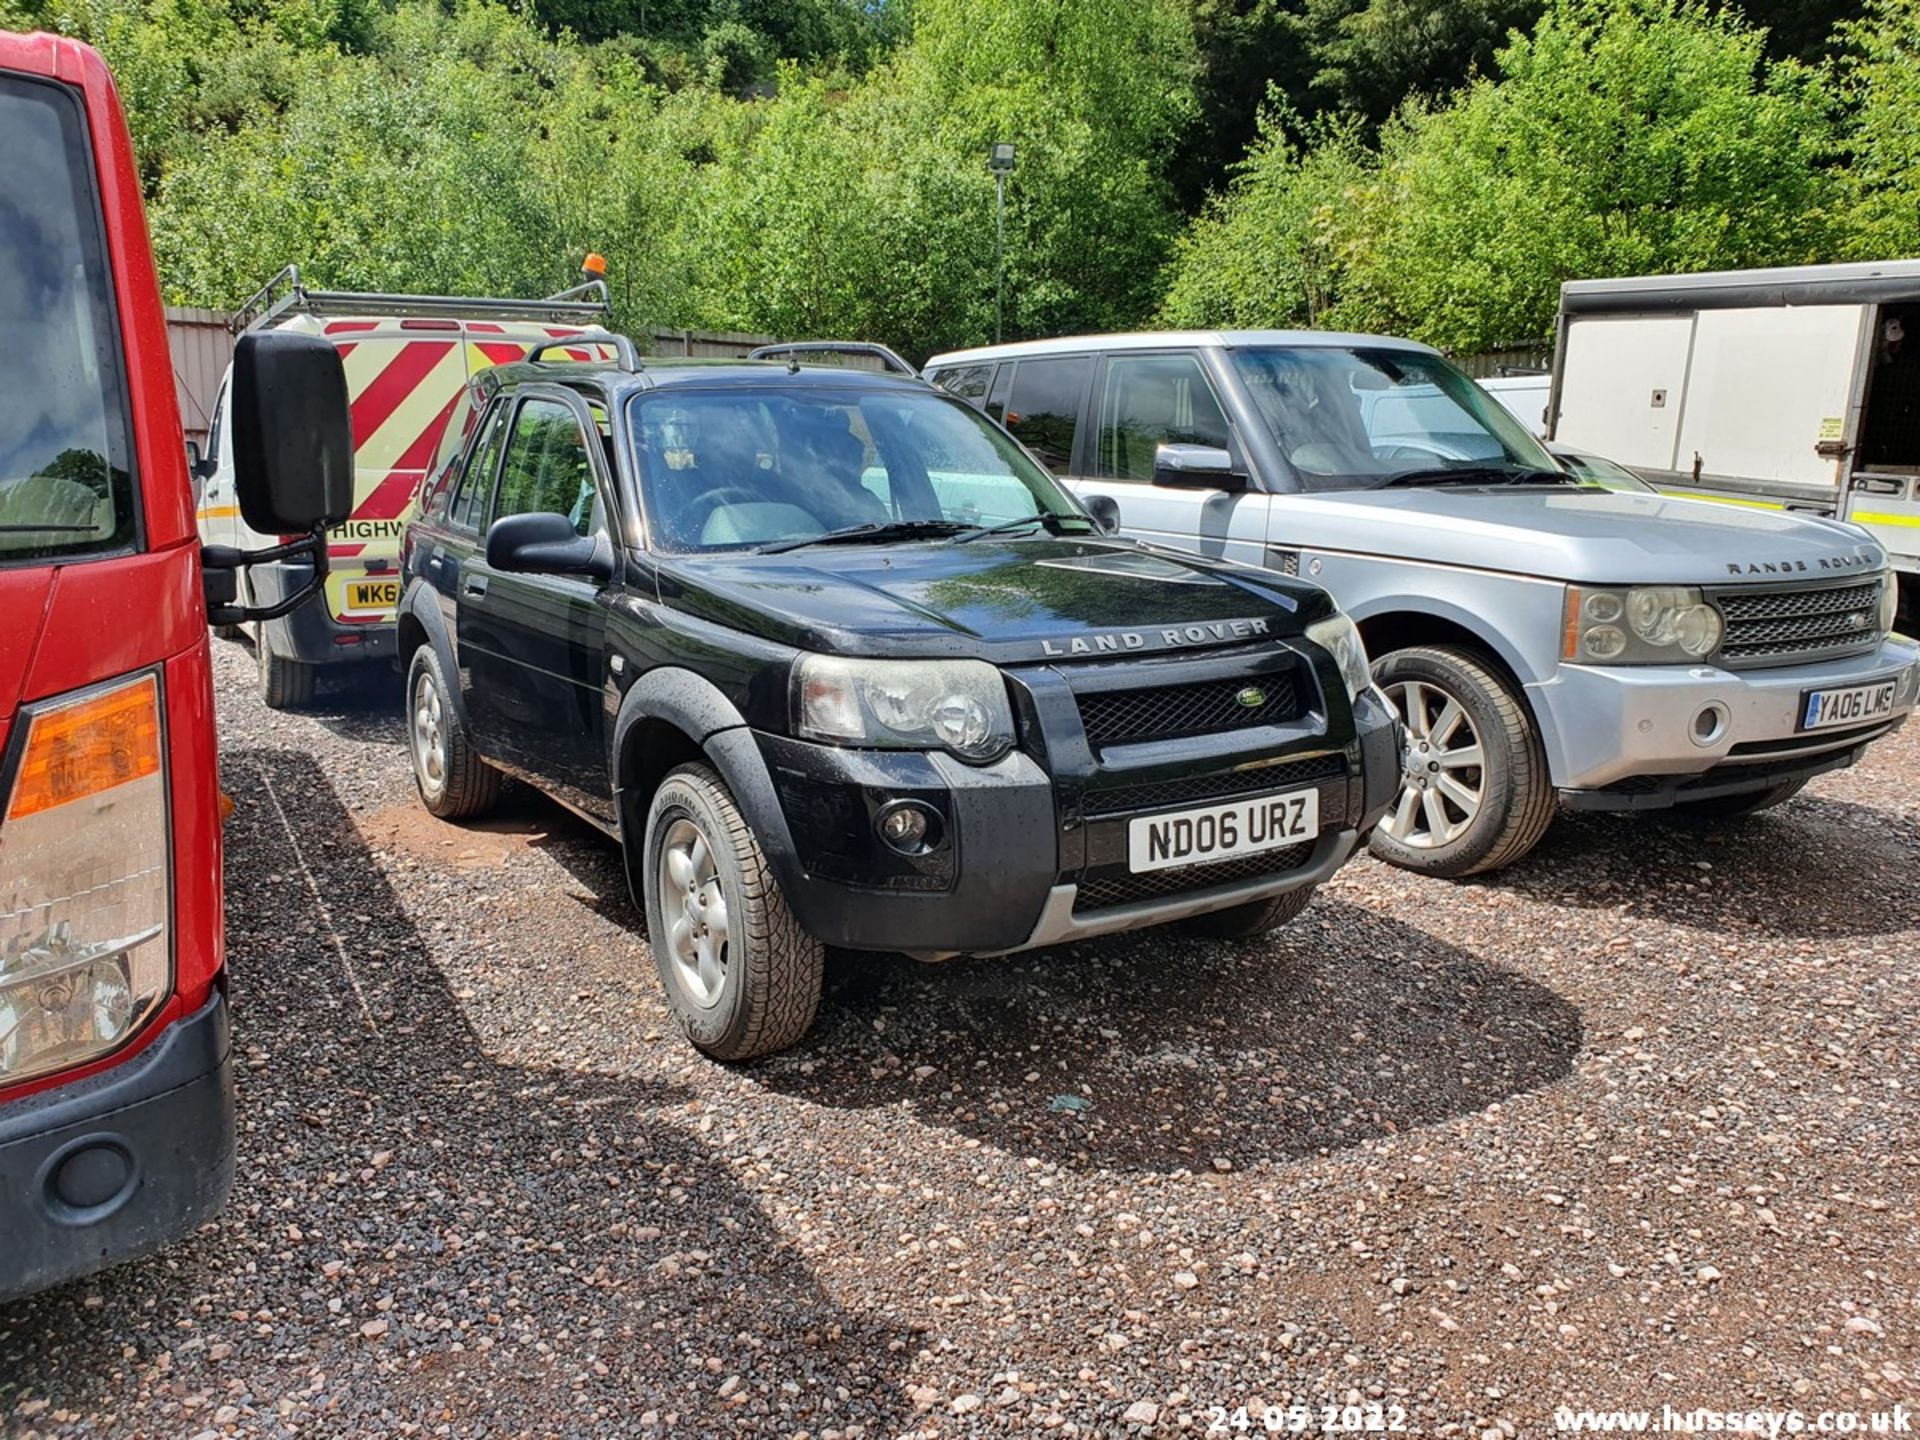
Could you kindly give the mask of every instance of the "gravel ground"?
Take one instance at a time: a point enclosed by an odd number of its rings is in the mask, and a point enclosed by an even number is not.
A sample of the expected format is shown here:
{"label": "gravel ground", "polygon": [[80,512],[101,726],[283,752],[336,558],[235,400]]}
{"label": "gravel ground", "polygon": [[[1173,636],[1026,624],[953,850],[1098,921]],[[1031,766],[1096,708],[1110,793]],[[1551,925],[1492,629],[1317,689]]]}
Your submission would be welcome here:
{"label": "gravel ground", "polygon": [[1000,963],[836,959],[818,1026],[800,1049],[746,1070],[708,1064],[674,1036],[612,846],[522,789],[482,828],[441,826],[413,803],[393,680],[369,694],[327,692],[310,715],[270,715],[254,701],[247,652],[217,645],[230,824],[227,885],[242,1124],[240,1181],[225,1217],[166,1254],[0,1310],[0,1426],[17,1435],[899,1436],[1204,1434],[1211,1409],[1341,1401],[1402,1406],[1413,1435],[1551,1434],[1553,1407],[1883,1409],[1920,1398],[1916,997],[1920,960],[1920,731],[1908,731],[1776,813],[1714,835],[1612,816],[1564,819],[1537,855],[1497,881],[1448,886],[1356,861],[1283,935],[1237,948],[1153,931]]}

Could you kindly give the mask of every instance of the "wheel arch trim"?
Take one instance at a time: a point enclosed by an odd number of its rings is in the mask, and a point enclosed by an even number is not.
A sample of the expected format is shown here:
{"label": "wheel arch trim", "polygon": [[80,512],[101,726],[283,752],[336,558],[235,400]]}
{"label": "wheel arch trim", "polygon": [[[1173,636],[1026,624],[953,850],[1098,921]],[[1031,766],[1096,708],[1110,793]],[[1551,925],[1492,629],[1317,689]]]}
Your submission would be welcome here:
{"label": "wheel arch trim", "polygon": [[[690,742],[716,771],[755,834],[782,887],[790,896],[806,879],[765,760],[745,718],[731,700],[710,681],[690,670],[669,666],[649,670],[635,680],[622,697],[610,737],[609,764],[630,883],[641,880],[646,812],[653,792],[636,790],[635,729],[650,722],[669,724]],[[635,882],[635,898],[644,904],[644,889]]]}

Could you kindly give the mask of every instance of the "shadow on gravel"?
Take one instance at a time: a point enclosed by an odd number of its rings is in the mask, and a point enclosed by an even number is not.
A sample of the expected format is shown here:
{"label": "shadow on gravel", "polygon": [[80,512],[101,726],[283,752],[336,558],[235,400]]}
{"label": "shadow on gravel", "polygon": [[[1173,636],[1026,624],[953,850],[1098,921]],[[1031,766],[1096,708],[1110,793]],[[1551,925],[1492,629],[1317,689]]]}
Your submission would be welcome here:
{"label": "shadow on gravel", "polygon": [[[406,738],[403,715],[404,679],[383,661],[321,667],[313,700],[295,712],[314,721],[342,739],[362,743],[392,745],[398,753]],[[252,640],[241,639],[222,642],[233,646],[249,668],[257,664]]]}
{"label": "shadow on gravel", "polygon": [[1915,872],[1916,828],[1910,817],[1822,797],[1803,795],[1777,809],[1739,821],[1707,824],[1654,815],[1562,814],[1539,849],[1515,867],[1483,882],[1547,903],[1611,909],[1703,930],[1803,939],[1891,934],[1911,929],[1920,908],[1920,875]]}
{"label": "shadow on gravel", "polygon": [[[653,1081],[502,1066],[483,1050],[456,997],[312,758],[279,750],[236,750],[224,757],[224,783],[247,800],[229,824],[228,911],[240,1087],[240,1182],[222,1220],[175,1249],[0,1310],[0,1431],[105,1432],[135,1391],[179,1404],[179,1434],[201,1431],[218,1405],[240,1405],[243,1430],[281,1433],[275,1408],[294,1400],[296,1424],[331,1434],[392,1434],[416,1422],[428,1433],[593,1437],[637,1427],[644,1411],[678,1412],[678,1434],[785,1435],[847,1423],[846,1390],[869,1428],[899,1414],[892,1336],[839,1310],[734,1177],[730,1157],[660,1117],[690,1097]],[[735,1406],[720,1390],[736,1374]]]}
{"label": "shadow on gravel", "polygon": [[754,1075],[770,1088],[827,1106],[864,1108],[906,1102],[923,1122],[973,1136],[1009,1151],[1075,1167],[1142,1171],[1205,1170],[1221,1157],[1237,1168],[1332,1151],[1459,1116],[1566,1076],[1582,1043],[1582,1022],[1574,1006],[1538,984],[1371,912],[1323,896],[1280,935],[1238,946],[1155,930],[1009,959],[923,966],[902,958],[844,957],[833,967],[819,1022],[802,1049],[766,1062]]}

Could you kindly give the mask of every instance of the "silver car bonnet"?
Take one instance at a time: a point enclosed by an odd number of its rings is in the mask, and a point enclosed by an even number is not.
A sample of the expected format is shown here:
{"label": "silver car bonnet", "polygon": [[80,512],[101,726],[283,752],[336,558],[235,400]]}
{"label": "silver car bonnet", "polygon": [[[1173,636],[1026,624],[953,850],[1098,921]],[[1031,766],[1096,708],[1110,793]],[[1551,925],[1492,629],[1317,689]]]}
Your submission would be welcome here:
{"label": "silver car bonnet", "polygon": [[1583,583],[1759,584],[1873,574],[1887,564],[1884,552],[1862,529],[1845,522],[1652,494],[1619,493],[1569,486],[1562,489],[1416,488],[1274,496],[1267,539],[1271,546],[1343,551]]}

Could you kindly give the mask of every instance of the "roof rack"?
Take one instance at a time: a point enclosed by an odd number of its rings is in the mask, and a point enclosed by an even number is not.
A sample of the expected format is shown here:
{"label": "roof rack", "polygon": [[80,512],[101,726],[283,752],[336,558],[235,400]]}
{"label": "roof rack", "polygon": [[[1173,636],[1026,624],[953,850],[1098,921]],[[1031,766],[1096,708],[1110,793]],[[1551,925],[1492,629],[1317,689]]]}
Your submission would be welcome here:
{"label": "roof rack", "polygon": [[749,360],[769,359],[784,355],[789,357],[811,353],[832,353],[872,356],[881,360],[885,368],[912,377],[917,377],[918,371],[889,347],[875,342],[816,340],[764,345],[749,351],[745,358]]}
{"label": "roof rack", "polygon": [[[622,372],[635,373],[643,367],[634,342],[628,337],[597,326],[568,336],[550,339],[535,345],[529,350],[522,363],[539,363],[547,351],[589,345],[610,345],[615,349],[617,366]],[[570,365],[593,362],[569,361]]]}
{"label": "roof rack", "polygon": [[231,316],[228,327],[234,334],[274,324],[290,313],[313,315],[390,315],[407,318],[480,318],[593,324],[611,317],[610,295],[605,280],[594,279],[542,299],[442,296],[314,290],[302,283],[298,266],[290,264],[249,297]]}

